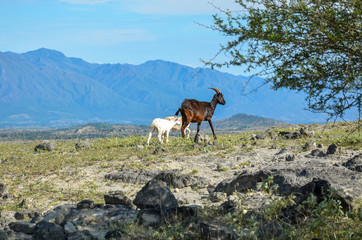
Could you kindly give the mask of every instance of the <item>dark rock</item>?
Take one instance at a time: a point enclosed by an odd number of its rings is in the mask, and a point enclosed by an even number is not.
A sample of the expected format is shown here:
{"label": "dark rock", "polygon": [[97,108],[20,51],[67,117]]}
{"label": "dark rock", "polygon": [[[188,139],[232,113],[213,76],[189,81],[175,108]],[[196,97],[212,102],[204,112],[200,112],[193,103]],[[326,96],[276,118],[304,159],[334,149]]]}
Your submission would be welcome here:
{"label": "dark rock", "polygon": [[[64,226],[64,225],[69,219],[70,218],[74,208],[73,207],[72,205],[61,205],[63,206],[59,206],[54,209],[54,212],[56,212],[56,214],[54,218],[54,222],[59,225]],[[79,205],[82,205],[83,208],[86,204],[87,203],[81,203],[80,201]],[[85,201],[87,201],[86,199]]]}
{"label": "dark rock", "polygon": [[156,170],[140,169],[142,170],[127,169],[123,169],[118,172],[119,173],[107,174],[104,179],[111,180],[115,180],[120,181],[126,183],[139,184],[143,184],[149,181],[155,177],[160,171]]}
{"label": "dark rock", "polygon": [[215,188],[215,185],[211,185],[211,184],[207,186],[207,190],[209,194],[213,192]]}
{"label": "dark rock", "polygon": [[7,190],[7,185],[3,183],[0,183],[0,197],[4,196],[6,194]]}
{"label": "dark rock", "polygon": [[333,144],[332,144],[328,147],[327,152],[327,154],[335,154],[337,150],[337,145]]}
{"label": "dark rock", "polygon": [[164,171],[159,173],[155,178],[157,180],[165,182],[168,186],[172,186],[176,188],[182,188],[187,187],[189,186],[193,188],[197,187],[202,188],[207,186],[209,182],[208,181],[208,180],[202,177],[190,175],[186,175],[180,174],[180,171],[176,170],[170,170],[168,171]]}
{"label": "dark rock", "polygon": [[166,184],[160,181],[156,180],[151,180],[142,188],[140,192],[138,192],[133,202],[139,209],[150,208],[164,209],[168,208],[176,208],[178,205],[177,201],[173,194]]}
{"label": "dark rock", "polygon": [[61,226],[54,223],[46,222],[47,221],[42,221],[38,223],[37,223],[35,227],[33,236],[31,237],[35,240],[51,240],[49,239],[56,240],[65,240],[68,238],[67,237],[62,227]]}
{"label": "dark rock", "polygon": [[283,137],[285,139],[297,139],[301,137],[301,134],[297,132],[296,132],[283,131],[279,133],[279,136]]}
{"label": "dark rock", "polygon": [[230,212],[240,208],[242,204],[241,201],[242,200],[238,197],[233,195],[229,195],[231,196],[228,196],[227,201],[224,202],[220,207],[225,211]]}
{"label": "dark rock", "polygon": [[198,135],[197,133],[194,139],[194,142],[197,144],[207,144],[211,141],[209,137],[210,136],[204,135],[203,135],[199,133]]}
{"label": "dark rock", "polygon": [[306,142],[303,148],[305,150],[311,149],[315,149],[316,147],[316,143],[314,142]]}
{"label": "dark rock", "polygon": [[294,154],[290,154],[292,155],[288,155],[285,157],[286,161],[294,161],[296,157]]}
{"label": "dark rock", "polygon": [[112,231],[108,231],[105,236],[105,239],[109,239],[116,240],[121,239],[127,234],[124,231],[120,230],[110,230]]}
{"label": "dark rock", "polygon": [[5,231],[0,229],[0,240],[8,240],[9,238],[9,237],[8,234],[9,236],[8,232]]}
{"label": "dark rock", "polygon": [[63,227],[65,231],[65,233],[69,235],[69,234],[77,232],[77,230],[73,223],[70,221],[69,221],[65,223]]}
{"label": "dark rock", "polygon": [[156,208],[145,208],[147,209],[142,209],[139,213],[138,218],[139,224],[144,225],[142,226],[148,227],[150,226],[155,227],[160,226],[162,219],[161,214],[161,210]]}
{"label": "dark rock", "polygon": [[117,204],[130,207],[131,208],[135,208],[135,206],[132,202],[132,200],[127,197],[122,191],[110,191],[108,194],[104,195],[105,204]]}
{"label": "dark rock", "polygon": [[226,193],[222,192],[212,192],[211,194],[210,192],[209,198],[211,202],[220,202],[225,200],[227,196]]}
{"label": "dark rock", "polygon": [[26,218],[31,218],[29,219],[36,217],[40,215],[41,214],[37,211],[23,210],[19,211],[14,214],[14,218],[17,220],[22,220]]}
{"label": "dark rock", "polygon": [[90,142],[86,141],[80,141],[82,142],[77,142],[75,145],[76,150],[87,149],[91,148],[92,144]]}
{"label": "dark rock", "polygon": [[80,202],[77,205],[77,209],[90,209],[94,208],[94,201],[90,200],[84,200]]}
{"label": "dark rock", "polygon": [[75,233],[70,233],[67,239],[68,240],[98,240],[98,238],[94,236],[87,230],[82,230],[84,231],[73,232]]}
{"label": "dark rock", "polygon": [[34,151],[52,151],[56,150],[57,147],[55,142],[51,141],[52,142],[44,142],[40,144],[37,145],[34,149]]}
{"label": "dark rock", "polygon": [[313,150],[312,150],[309,156],[314,157],[324,157],[327,155],[323,153],[324,152],[319,149],[315,149]]}
{"label": "dark rock", "polygon": [[362,172],[362,153],[358,155],[357,155],[350,159],[346,162],[342,164],[342,165],[350,170],[360,172]]}
{"label": "dark rock", "polygon": [[235,179],[230,182],[230,179],[226,181],[224,181],[218,184],[215,189],[214,192],[224,192],[230,195],[235,191],[239,192],[243,192],[248,190],[254,188],[258,182],[263,182],[266,178],[267,180],[268,176],[266,172],[260,171],[256,173],[249,174],[244,171],[243,173],[242,173]]}
{"label": "dark rock", "polygon": [[183,207],[172,208],[165,210],[164,214],[164,218],[162,218],[162,223],[165,224],[170,224],[180,223],[184,225],[184,226],[188,225],[192,223],[198,222],[198,214],[202,207],[198,206],[181,206]]}
{"label": "dark rock", "polygon": [[167,152],[166,148],[161,146],[157,146],[154,151],[153,154],[159,154],[165,152]]}
{"label": "dark rock", "polygon": [[231,196],[235,192],[244,192],[250,189],[257,189],[257,184],[263,183],[269,176],[273,176],[273,183],[278,185],[277,193],[284,196],[290,195],[292,193],[298,191],[303,186],[311,182],[316,177],[325,181],[328,181],[331,189],[339,190],[341,201],[346,203],[351,208],[353,208],[353,201],[359,198],[362,193],[362,188],[360,187],[362,183],[362,176],[357,172],[352,172],[346,168],[336,167],[322,159],[321,160],[315,159],[311,161],[286,162],[271,166],[266,166],[262,169],[257,171],[249,170],[244,172],[231,181],[224,181],[217,185],[214,191],[224,192]]}
{"label": "dark rock", "polygon": [[[328,181],[321,179],[315,178],[315,179],[296,190],[294,194],[295,198],[294,199],[295,205],[288,207],[283,212],[283,221],[287,221],[291,224],[297,224],[301,221],[299,219],[303,220],[309,213],[299,209],[300,204],[303,204],[308,198],[312,193],[316,198],[316,202],[319,203],[325,199],[329,193],[330,190],[332,190],[331,185]],[[334,191],[333,198],[340,201],[342,207],[344,211],[348,211],[351,206],[346,202],[344,198],[339,195],[337,191]]]}
{"label": "dark rock", "polygon": [[17,232],[21,232],[27,234],[33,234],[35,229],[35,225],[34,223],[22,222],[13,222],[9,224],[9,228],[14,231]]}

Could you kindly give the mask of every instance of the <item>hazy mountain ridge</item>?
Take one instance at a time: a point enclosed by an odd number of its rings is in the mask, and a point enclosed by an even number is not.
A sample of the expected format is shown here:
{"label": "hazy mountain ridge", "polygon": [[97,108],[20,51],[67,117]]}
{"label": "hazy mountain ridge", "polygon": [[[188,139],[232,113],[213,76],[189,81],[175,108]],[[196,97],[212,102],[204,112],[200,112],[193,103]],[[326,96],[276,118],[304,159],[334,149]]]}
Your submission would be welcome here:
{"label": "hazy mountain ridge", "polygon": [[[218,106],[215,112],[214,120],[223,119],[238,113],[244,113],[291,122],[321,121],[324,119],[302,110],[305,105],[303,97],[292,92],[284,91],[275,92],[267,88],[262,88],[257,92],[246,96],[242,96],[242,90],[249,77],[238,76],[209,69],[199,69],[161,60],[149,61],[139,65],[123,64],[101,64],[89,63],[79,58],[67,57],[60,52],[43,48],[22,54],[8,52],[0,53],[0,118],[0,127],[29,126],[41,126],[62,127],[91,122],[100,122],[136,124],[149,124],[153,118],[174,115],[184,98],[193,98],[202,101],[210,101],[214,93],[209,87],[217,87],[223,92],[226,102],[226,106]],[[254,78],[246,90],[251,90],[260,84],[260,79]]]}

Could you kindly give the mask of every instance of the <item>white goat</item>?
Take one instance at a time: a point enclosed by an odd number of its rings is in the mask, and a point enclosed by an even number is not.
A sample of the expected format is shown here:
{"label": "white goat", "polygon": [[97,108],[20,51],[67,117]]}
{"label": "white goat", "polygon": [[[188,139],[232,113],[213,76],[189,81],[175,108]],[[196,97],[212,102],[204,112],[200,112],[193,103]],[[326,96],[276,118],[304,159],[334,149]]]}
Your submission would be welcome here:
{"label": "white goat", "polygon": [[[182,116],[181,116],[177,118],[181,119],[180,120],[180,124],[176,124],[171,130],[181,130],[182,122]],[[187,135],[187,139],[189,138],[191,131],[189,127],[190,125],[189,123],[185,129],[186,135]],[[164,119],[171,120],[172,120],[176,118],[176,116],[169,116],[171,117],[167,117]]]}
{"label": "white goat", "polygon": [[159,118],[154,119],[152,123],[149,127],[150,130],[147,142],[147,145],[149,145],[150,140],[154,131],[157,131],[158,135],[158,140],[162,145],[163,141],[163,138],[165,138],[166,144],[168,141],[169,133],[172,128],[177,124],[181,125],[181,122],[179,118],[177,117],[172,120],[168,120]]}

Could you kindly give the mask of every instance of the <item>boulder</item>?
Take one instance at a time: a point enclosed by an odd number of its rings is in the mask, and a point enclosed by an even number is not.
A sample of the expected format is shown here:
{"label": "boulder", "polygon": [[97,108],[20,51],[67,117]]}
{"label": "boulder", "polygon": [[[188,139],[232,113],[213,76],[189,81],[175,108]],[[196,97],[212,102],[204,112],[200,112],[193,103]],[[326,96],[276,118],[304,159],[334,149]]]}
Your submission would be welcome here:
{"label": "boulder", "polygon": [[87,149],[91,148],[92,144],[88,141],[79,141],[81,142],[77,142],[75,145],[76,150]]}
{"label": "boulder", "polygon": [[163,210],[169,208],[175,208],[178,206],[178,202],[173,194],[166,184],[160,181],[156,180],[151,180],[142,188],[140,192],[138,192],[133,202],[138,208],[142,209],[149,208],[153,208]]}
{"label": "boulder", "polygon": [[53,141],[48,141],[37,145],[34,149],[34,151],[52,151],[56,150],[57,146],[55,142]]}
{"label": "boulder", "polygon": [[327,154],[335,154],[337,150],[337,145],[335,144],[331,144],[329,147],[328,145]]}
{"label": "boulder", "polygon": [[47,221],[42,221],[38,223],[37,223],[34,230],[33,239],[36,240],[50,240],[48,239],[57,240],[65,240],[67,239],[67,235],[66,235],[64,230],[61,226],[54,223],[46,222]]}
{"label": "boulder", "polygon": [[94,201],[90,200],[83,200],[77,204],[77,209],[90,209],[94,208]]}
{"label": "boulder", "polygon": [[132,200],[127,197],[124,193],[123,191],[110,191],[108,194],[104,195],[105,204],[117,204],[125,206],[132,208],[135,208],[135,206],[132,202]]}
{"label": "boulder", "polygon": [[27,234],[33,234],[36,226],[34,223],[24,222],[13,222],[9,224],[9,228],[14,231],[17,232],[21,232]]}
{"label": "boulder", "polygon": [[198,144],[207,144],[211,142],[210,137],[206,135],[203,135],[199,133],[199,134],[196,135],[194,139],[194,142]]}

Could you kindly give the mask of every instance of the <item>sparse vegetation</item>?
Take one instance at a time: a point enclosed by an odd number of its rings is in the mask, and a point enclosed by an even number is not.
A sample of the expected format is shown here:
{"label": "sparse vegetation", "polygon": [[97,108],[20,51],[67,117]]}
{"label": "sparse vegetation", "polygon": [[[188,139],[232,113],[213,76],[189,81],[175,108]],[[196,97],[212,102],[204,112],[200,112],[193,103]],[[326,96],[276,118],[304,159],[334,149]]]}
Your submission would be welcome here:
{"label": "sparse vegetation", "polygon": [[[91,199],[96,203],[104,203],[103,196],[106,192],[106,187],[121,186],[131,199],[142,186],[137,187],[104,179],[103,174],[121,169],[156,169],[168,170],[169,159],[178,159],[185,156],[216,158],[222,161],[235,158],[238,153],[251,152],[255,148],[261,147],[269,149],[275,144],[282,146],[303,146],[304,138],[287,141],[279,137],[276,141],[271,139],[256,141],[258,146],[252,145],[255,140],[251,140],[251,132],[242,132],[238,133],[218,135],[217,142],[211,146],[203,146],[195,145],[192,140],[186,140],[173,136],[168,144],[164,144],[165,151],[156,151],[161,146],[155,142],[151,142],[150,146],[138,147],[146,144],[146,137],[134,135],[123,137],[97,138],[88,140],[92,147],[78,150],[74,149],[78,140],[56,140],[57,149],[53,151],[34,152],[34,148],[41,140],[29,141],[14,140],[0,142],[0,174],[2,178],[1,182],[8,186],[7,192],[10,200],[3,200],[0,207],[0,211],[16,211],[20,209],[45,209],[65,203],[76,203],[85,199]],[[240,231],[248,229],[243,235],[248,239],[309,239],[313,238],[330,239],[358,239],[362,237],[362,200],[355,203],[356,207],[352,210],[343,210],[339,201],[334,197],[333,193],[328,192],[319,203],[312,194],[303,204],[301,211],[308,212],[308,216],[297,226],[284,222],[281,215],[281,210],[293,206],[294,196],[281,197],[279,196],[259,210],[249,210],[242,206],[226,213],[220,210],[206,211],[202,213],[204,218],[215,218]],[[334,143],[346,149],[362,149],[362,137],[358,131],[352,131],[358,123],[336,123],[324,125],[313,125],[307,126],[315,131],[314,139],[325,146]],[[194,227],[188,227],[180,225],[167,225],[159,229],[141,229],[135,224],[122,225],[119,229],[127,229],[128,236],[140,236],[144,239],[201,239],[199,230]],[[214,170],[215,178],[225,174],[231,175],[244,167],[251,166],[251,162],[241,159],[237,165],[228,167],[223,166]],[[261,186],[263,195],[277,194],[277,187],[270,176]],[[191,167],[184,170],[186,174],[202,176],[202,170]],[[288,131],[295,131],[301,127],[296,126]],[[276,133],[287,129],[274,129]],[[274,230],[278,230],[279,235],[273,235]],[[270,227],[273,231],[266,230],[266,226]],[[254,190],[250,188],[250,196]]]}

